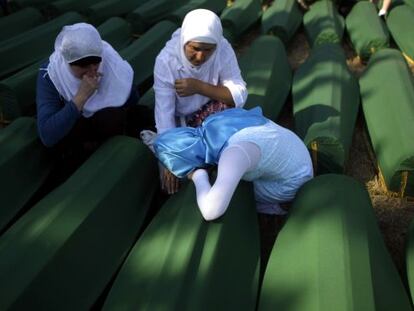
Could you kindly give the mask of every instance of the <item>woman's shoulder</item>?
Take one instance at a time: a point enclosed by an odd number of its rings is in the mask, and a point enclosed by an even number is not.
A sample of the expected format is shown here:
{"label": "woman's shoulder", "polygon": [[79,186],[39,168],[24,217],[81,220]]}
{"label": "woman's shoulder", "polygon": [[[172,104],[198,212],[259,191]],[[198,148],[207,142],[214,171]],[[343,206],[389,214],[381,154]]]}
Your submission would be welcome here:
{"label": "woman's shoulder", "polygon": [[177,46],[179,43],[179,33],[179,29],[172,34],[171,38],[167,41],[165,45],[162,49],[158,54],[156,59],[159,61],[163,62],[168,63],[168,61],[174,60],[176,59],[178,55],[178,51]]}
{"label": "woman's shoulder", "polygon": [[52,81],[49,75],[48,70],[49,60],[47,60],[39,66],[37,80],[37,92],[41,91],[40,90],[40,89],[45,90],[52,90],[56,92],[57,92],[57,90]]}
{"label": "woman's shoulder", "polygon": [[39,66],[38,73],[38,82],[45,83],[51,83],[51,80],[49,76],[48,71],[49,60],[48,60],[44,62]]}
{"label": "woman's shoulder", "polygon": [[223,37],[221,41],[221,53],[223,53],[227,56],[235,57],[235,52],[233,47],[226,38]]}

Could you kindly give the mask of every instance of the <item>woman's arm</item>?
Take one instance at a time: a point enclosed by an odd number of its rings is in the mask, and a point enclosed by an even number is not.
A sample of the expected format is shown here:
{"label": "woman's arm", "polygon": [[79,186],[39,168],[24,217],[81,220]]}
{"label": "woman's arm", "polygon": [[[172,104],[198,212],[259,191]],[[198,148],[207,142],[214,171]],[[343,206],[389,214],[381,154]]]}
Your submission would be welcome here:
{"label": "woman's arm", "polygon": [[231,107],[234,107],[235,105],[232,95],[230,91],[226,86],[218,85],[216,86],[200,80],[192,78],[187,78],[185,79],[177,79],[175,82],[175,88],[178,95],[182,97],[194,95],[195,94],[199,94],[214,100],[222,102]]}
{"label": "woman's arm", "polygon": [[66,103],[62,105],[62,100],[53,84],[46,74],[44,70],[40,70],[37,79],[36,101],[37,107],[37,120],[39,135],[42,142],[48,147],[53,146],[69,133],[80,116],[80,112],[76,106],[72,101]]}
{"label": "woman's arm", "polygon": [[248,94],[245,81],[242,77],[240,68],[235,54],[233,49],[229,43],[225,41],[224,51],[223,67],[220,74],[220,79],[219,83],[225,87],[227,87],[230,92],[234,102],[235,107],[243,107],[246,101]]}
{"label": "woman's arm", "polygon": [[155,104],[154,114],[157,131],[158,135],[162,133],[169,129],[176,127],[175,114],[175,105],[176,107],[175,99],[174,78],[167,65],[163,59],[157,59],[154,69],[154,82]]}
{"label": "woman's arm", "polygon": [[197,202],[201,213],[204,219],[208,221],[218,218],[224,214],[228,206],[236,188],[240,180],[245,173],[256,166],[259,161],[261,156],[259,147],[253,143],[247,142],[243,142],[228,147],[223,151],[219,160],[218,167],[217,178],[213,186],[210,185],[209,178],[206,170],[202,169],[196,170],[191,176],[196,188]]}

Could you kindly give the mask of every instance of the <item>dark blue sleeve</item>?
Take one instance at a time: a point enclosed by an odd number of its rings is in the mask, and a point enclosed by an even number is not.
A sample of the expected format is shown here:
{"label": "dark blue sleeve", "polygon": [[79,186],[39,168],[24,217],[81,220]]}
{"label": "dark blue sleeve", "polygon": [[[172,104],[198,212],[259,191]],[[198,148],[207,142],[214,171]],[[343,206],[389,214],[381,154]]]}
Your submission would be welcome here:
{"label": "dark blue sleeve", "polygon": [[74,103],[72,101],[68,102],[64,101],[61,97],[44,69],[40,68],[37,80],[36,98],[38,131],[41,140],[45,146],[50,147],[57,143],[70,132],[76,122],[81,115]]}

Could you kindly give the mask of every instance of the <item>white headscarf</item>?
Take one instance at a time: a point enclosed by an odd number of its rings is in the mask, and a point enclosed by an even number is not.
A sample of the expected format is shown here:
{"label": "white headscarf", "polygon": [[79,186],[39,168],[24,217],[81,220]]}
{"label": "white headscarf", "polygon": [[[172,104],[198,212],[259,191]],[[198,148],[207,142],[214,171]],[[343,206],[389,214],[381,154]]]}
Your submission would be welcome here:
{"label": "white headscarf", "polygon": [[[200,78],[206,75],[209,69],[215,61],[217,54],[219,55],[222,44],[223,36],[223,32],[220,19],[214,12],[204,9],[196,9],[186,14],[181,27],[179,43],[175,48],[177,49],[184,67],[191,73],[193,77]],[[190,41],[193,41],[214,44],[216,44],[216,49],[207,61],[199,66],[192,65],[185,55],[184,48],[185,44]]]}
{"label": "white headscarf", "polygon": [[129,97],[131,90],[133,78],[133,70],[127,61],[123,60],[117,52],[106,42],[102,40],[98,32],[92,25],[84,23],[78,23],[73,25],[64,27],[57,37],[55,43],[55,50],[49,59],[49,64],[47,70],[51,80],[59,93],[65,100],[69,101],[73,99],[79,88],[81,81],[72,74],[69,63],[90,56],[98,56],[102,58],[98,71],[102,74],[99,84],[99,89],[88,99],[83,108],[83,116],[89,117],[99,110],[108,107],[118,107],[123,105]]}

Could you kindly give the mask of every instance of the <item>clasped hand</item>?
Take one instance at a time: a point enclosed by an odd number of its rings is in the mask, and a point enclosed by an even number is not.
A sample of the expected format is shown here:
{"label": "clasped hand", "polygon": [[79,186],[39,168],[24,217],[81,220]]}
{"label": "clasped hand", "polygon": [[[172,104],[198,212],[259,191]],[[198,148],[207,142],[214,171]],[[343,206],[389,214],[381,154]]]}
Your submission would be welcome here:
{"label": "clasped hand", "polygon": [[86,102],[99,87],[100,77],[101,79],[102,74],[98,72],[97,72],[93,74],[86,74],[82,76],[81,82],[78,91],[73,100],[78,109],[81,110]]}
{"label": "clasped hand", "polygon": [[178,192],[179,186],[179,179],[175,176],[167,169],[163,167],[160,167],[160,169],[161,189],[169,194],[173,194],[177,192]]}
{"label": "clasped hand", "polygon": [[199,80],[192,78],[187,78],[183,79],[179,79],[175,80],[175,87],[177,94],[181,97],[190,96],[200,92],[199,89],[202,82]]}
{"label": "clasped hand", "polygon": [[95,73],[97,74],[93,74],[91,75],[85,74],[82,78],[78,93],[79,92],[82,92],[88,98],[98,89],[100,80],[102,74],[98,72]]}

